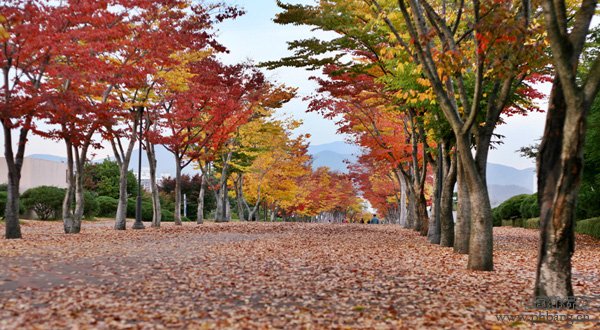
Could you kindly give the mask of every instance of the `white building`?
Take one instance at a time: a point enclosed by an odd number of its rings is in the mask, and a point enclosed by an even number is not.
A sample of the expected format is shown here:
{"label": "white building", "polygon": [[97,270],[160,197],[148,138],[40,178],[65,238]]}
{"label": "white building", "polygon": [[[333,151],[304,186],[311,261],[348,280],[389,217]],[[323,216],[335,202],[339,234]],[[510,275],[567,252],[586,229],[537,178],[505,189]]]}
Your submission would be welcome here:
{"label": "white building", "polygon": [[[21,193],[31,188],[42,186],[53,186],[61,188],[67,188],[67,165],[66,163],[34,158],[26,157],[25,156],[21,173],[20,187],[19,190]],[[0,184],[8,184],[8,171],[5,158],[0,156]]]}

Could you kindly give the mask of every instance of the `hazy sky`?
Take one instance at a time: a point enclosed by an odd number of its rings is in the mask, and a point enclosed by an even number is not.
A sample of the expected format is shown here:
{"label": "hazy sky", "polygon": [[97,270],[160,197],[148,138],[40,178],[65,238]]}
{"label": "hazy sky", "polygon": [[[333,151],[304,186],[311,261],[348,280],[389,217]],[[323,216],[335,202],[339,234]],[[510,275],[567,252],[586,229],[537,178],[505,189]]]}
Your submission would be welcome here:
{"label": "hazy sky", "polygon": [[[247,14],[234,21],[228,22],[219,26],[219,40],[230,49],[230,53],[221,57],[225,63],[234,63],[247,60],[258,62],[278,59],[291,53],[287,49],[286,41],[309,37],[315,33],[308,28],[293,26],[281,26],[271,22],[275,15],[279,11],[274,0],[235,0],[226,2],[236,4],[246,9]],[[303,120],[304,124],[299,130],[300,133],[309,133],[313,136],[309,139],[312,144],[322,144],[330,142],[343,140],[344,136],[336,134],[336,129],[334,124],[316,114],[305,114],[306,103],[301,100],[304,96],[312,95],[317,84],[307,79],[311,76],[319,73],[292,68],[283,68],[265,72],[270,79],[299,88],[299,97],[291,102],[280,112],[280,116],[291,116]],[[534,162],[519,157],[515,152],[519,147],[530,144],[540,137],[543,132],[545,114],[533,114],[526,117],[512,117],[507,120],[507,124],[498,128],[497,133],[506,136],[504,144],[491,151],[489,157],[490,162],[508,165],[519,168],[534,167]],[[62,143],[45,140],[38,137],[32,136],[28,144],[26,154],[35,154],[42,153],[63,156],[65,147]],[[288,2],[309,4],[315,2],[311,0],[288,0]],[[110,149],[95,151],[100,156],[111,155]],[[0,152],[4,151],[4,139],[0,135]]]}

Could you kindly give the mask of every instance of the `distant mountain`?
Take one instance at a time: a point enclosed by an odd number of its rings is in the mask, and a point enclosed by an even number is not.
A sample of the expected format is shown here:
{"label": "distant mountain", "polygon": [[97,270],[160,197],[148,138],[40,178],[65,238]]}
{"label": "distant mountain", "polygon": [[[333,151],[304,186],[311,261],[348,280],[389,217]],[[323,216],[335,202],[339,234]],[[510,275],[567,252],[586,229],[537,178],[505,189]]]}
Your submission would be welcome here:
{"label": "distant mountain", "polygon": [[37,159],[47,160],[57,162],[66,162],[68,158],[59,156],[44,154],[33,154],[26,157]]}
{"label": "distant mountain", "polygon": [[346,155],[357,155],[363,152],[362,151],[361,147],[341,141],[336,141],[331,143],[316,145],[310,145],[308,149],[309,154],[313,155],[313,156],[318,154],[324,151],[331,151],[339,154]]}
{"label": "distant mountain", "polygon": [[492,207],[496,207],[504,201],[516,195],[523,194],[532,194],[533,192],[532,190],[516,185],[504,185],[488,184],[488,191],[490,198],[490,203]]}
{"label": "distant mountain", "polygon": [[337,141],[319,145],[310,145],[307,152],[313,157],[313,168],[323,167],[327,167],[334,171],[342,173],[347,173],[349,172],[346,161],[353,163],[357,161],[358,156],[362,153],[361,147],[341,141]]}
{"label": "distant mountain", "polygon": [[531,191],[536,190],[535,186],[536,170],[533,168],[529,168],[521,170],[509,166],[491,163],[488,163],[486,175],[488,186],[493,185],[501,185],[508,186],[513,185],[521,187]]}
{"label": "distant mountain", "polygon": [[[173,154],[163,147],[161,146],[156,146],[157,168],[157,175],[167,174],[173,177],[175,174],[175,162]],[[59,162],[66,162],[67,158],[58,156],[43,154],[35,154],[27,156],[32,158],[41,159]],[[134,149],[132,155],[129,166],[129,169],[137,173],[139,149]],[[145,150],[142,150],[142,168],[148,168],[149,164]],[[199,172],[193,169],[193,164],[191,164],[183,170],[183,174],[193,174]],[[94,159],[93,162],[102,162],[105,158]],[[109,159],[114,159],[114,157],[106,157]]]}
{"label": "distant mountain", "polygon": [[327,167],[334,171],[342,173],[347,173],[348,171],[347,165],[349,165],[344,161],[356,162],[357,158],[356,156],[347,154],[341,154],[336,152],[330,151],[325,150],[313,155],[313,168]]}

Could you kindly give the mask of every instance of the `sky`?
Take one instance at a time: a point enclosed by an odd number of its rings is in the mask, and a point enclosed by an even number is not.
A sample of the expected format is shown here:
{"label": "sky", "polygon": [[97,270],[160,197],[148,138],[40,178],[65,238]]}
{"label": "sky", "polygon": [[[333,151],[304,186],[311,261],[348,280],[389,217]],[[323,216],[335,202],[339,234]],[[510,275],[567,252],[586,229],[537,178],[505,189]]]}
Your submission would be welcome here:
{"label": "sky", "polygon": [[[277,25],[272,21],[279,9],[274,0],[232,0],[227,2],[244,8],[247,14],[235,20],[223,23],[218,26],[218,40],[230,50],[229,54],[219,55],[225,63],[231,64],[249,60],[259,63],[264,61],[275,60],[291,54],[287,49],[287,42],[313,36],[316,32],[307,27]],[[264,72],[269,79],[298,88],[298,97],[287,104],[278,112],[278,116],[302,119],[303,125],[297,130],[298,134],[311,133],[310,142],[315,145],[344,140],[345,136],[336,133],[334,122],[324,119],[318,114],[305,112],[308,104],[301,99],[315,93],[316,84],[308,78],[320,73],[296,68],[282,68]],[[534,143],[543,133],[545,114],[536,113],[525,117],[511,117],[506,119],[508,123],[497,128],[496,133],[504,135],[503,143],[489,153],[489,162],[512,166],[521,169],[535,166],[534,162],[520,157],[515,151],[521,147]],[[26,155],[43,153],[61,156],[66,155],[64,143],[46,140],[36,136],[31,136],[26,149]],[[111,150],[106,143],[105,149],[95,151],[96,157],[111,156]],[[295,3],[312,4],[314,0],[287,0],[287,2]],[[0,136],[0,152],[4,152],[4,137]]]}

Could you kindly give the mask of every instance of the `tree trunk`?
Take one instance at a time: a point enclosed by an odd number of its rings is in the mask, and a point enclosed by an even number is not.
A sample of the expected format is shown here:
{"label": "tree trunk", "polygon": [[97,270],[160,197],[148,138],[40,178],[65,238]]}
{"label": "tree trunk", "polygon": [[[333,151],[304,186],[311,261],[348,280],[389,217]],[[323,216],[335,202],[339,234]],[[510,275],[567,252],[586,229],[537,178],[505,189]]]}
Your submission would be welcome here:
{"label": "tree trunk", "polygon": [[427,205],[424,193],[422,189],[424,187],[419,187],[419,189],[416,193],[416,198],[415,203],[416,211],[418,219],[417,222],[419,223],[418,230],[421,236],[427,236],[428,230],[428,224],[429,218],[428,216]]}
{"label": "tree trunk", "polygon": [[[4,153],[8,171],[7,194],[5,213],[5,238],[10,239],[17,239],[22,237],[19,220],[19,188],[21,176],[21,171],[24,158],[25,147],[29,130],[25,128],[20,128],[19,141],[16,156],[13,152],[11,128],[12,126],[8,119],[3,119],[2,123],[4,135],[5,150]],[[29,117],[24,125],[27,127],[32,123]]]}
{"label": "tree trunk", "polygon": [[[556,296],[565,298],[573,295],[571,280],[571,258],[574,252],[574,234],[576,201],[581,179],[583,163],[583,150],[586,126],[586,116],[600,89],[600,59],[597,54],[582,57],[585,48],[586,40],[590,35],[590,26],[597,10],[597,0],[583,1],[575,7],[576,15],[570,16],[565,14],[565,1],[551,1],[547,0],[542,2],[547,34],[556,73],[550,100],[545,130],[538,159],[538,195],[541,212],[540,219],[541,235],[535,287],[535,296]],[[588,70],[579,70],[578,65],[587,60]]]}
{"label": "tree trunk", "polygon": [[277,213],[279,208],[278,206],[274,206],[274,207],[271,214],[270,221],[273,222],[275,221],[277,217]]}
{"label": "tree trunk", "polygon": [[400,225],[405,228],[409,228],[409,223],[407,217],[408,213],[407,206],[407,193],[406,184],[405,180],[401,179],[400,180],[400,187],[401,187],[400,191],[399,212],[400,212],[399,219]]}
{"label": "tree trunk", "polygon": [[181,183],[181,158],[179,153],[175,152],[176,173],[175,180],[175,202],[174,219],[175,225],[182,226],[181,213],[182,200]]}
{"label": "tree trunk", "polygon": [[219,190],[217,196],[217,208],[215,216],[217,222],[228,222],[228,206],[229,202],[228,200],[227,183],[229,163],[231,160],[232,152],[228,152],[226,156],[222,157],[223,161],[223,167],[221,173],[221,177],[219,183]]}
{"label": "tree trunk", "polygon": [[228,197],[227,180],[222,181],[217,195],[217,199],[216,222],[228,222],[228,215],[230,207]]}
{"label": "tree trunk", "polygon": [[440,244],[441,236],[441,198],[444,176],[443,159],[444,155],[442,151],[442,145],[440,142],[438,149],[438,153],[436,159],[436,163],[434,167],[435,178],[434,179],[434,190],[432,198],[432,206],[427,235],[430,242],[434,244]]}
{"label": "tree trunk", "polygon": [[70,234],[75,234],[80,233],[85,204],[84,195],[83,179],[85,162],[87,157],[87,153],[93,134],[93,130],[86,135],[86,140],[80,149],[72,144],[68,139],[64,139],[67,147],[67,188],[62,208],[63,222],[65,233]]}
{"label": "tree trunk", "polygon": [[268,220],[268,205],[266,201],[265,201],[263,206],[264,214],[264,218],[263,218],[266,223]]}
{"label": "tree trunk", "polygon": [[162,215],[161,208],[160,197],[157,182],[156,173],[157,163],[155,149],[155,145],[146,138],[146,152],[149,164],[150,180],[150,184],[152,199],[153,213],[152,224],[151,226],[156,228],[160,227]]}
{"label": "tree trunk", "polygon": [[201,174],[201,184],[198,197],[197,216],[197,224],[203,224],[204,218],[204,201],[206,182],[206,175],[207,175],[204,170]]}
{"label": "tree trunk", "polygon": [[[540,147],[538,162],[538,197],[540,205],[540,243],[535,288],[535,297],[549,296],[566,297],[574,295],[571,280],[571,258],[574,252],[575,239],[574,234],[574,213],[577,190],[573,187],[579,185],[582,160],[581,154],[582,148],[575,148],[583,144],[584,133],[583,124],[583,118],[574,118],[569,112],[559,80],[556,77],[551,94],[544,135]],[[561,149],[561,153],[555,152]]]}
{"label": "tree trunk", "polygon": [[81,227],[84,211],[85,199],[83,181],[84,168],[87,151],[87,146],[83,146],[84,150],[80,157],[76,147],[75,167],[76,165],[77,170],[75,174],[75,207],[74,211],[73,224],[71,229],[71,233],[80,233]]}
{"label": "tree trunk", "polygon": [[469,250],[468,269],[475,270],[489,271],[493,270],[493,231],[491,209],[489,198],[485,181],[482,177],[476,162],[471,155],[471,146],[469,142],[469,138],[465,136],[460,136],[457,140],[457,144],[459,152],[458,158],[461,163],[464,176],[468,189],[471,208],[471,224],[469,240]]}
{"label": "tree trunk", "polygon": [[454,247],[454,228],[453,205],[453,194],[457,176],[457,167],[456,154],[450,156],[446,154],[444,161],[444,176],[445,176],[442,188],[440,211],[441,232],[440,245],[446,247]]}
{"label": "tree trunk", "polygon": [[415,197],[413,191],[409,187],[408,181],[406,185],[407,187],[406,191],[407,195],[407,224],[409,229],[417,230],[418,232],[418,225],[416,205]]}
{"label": "tree trunk", "polygon": [[[126,230],[126,221],[128,197],[127,184],[128,168],[132,153],[138,136],[134,133],[129,141],[129,145],[124,152],[119,141],[119,148],[114,140],[111,141],[116,160],[119,166],[120,171],[119,184],[119,197],[114,229],[117,230]],[[136,120],[132,130],[133,132],[137,132],[137,120]]]}
{"label": "tree trunk", "polygon": [[243,198],[243,175],[240,173],[234,183],[235,187],[237,206],[238,216],[240,221],[246,221],[245,214],[245,210]]}
{"label": "tree trunk", "polygon": [[128,164],[122,164],[120,167],[119,192],[119,197],[114,229],[119,230],[126,230],[126,219],[128,198],[127,185]]}
{"label": "tree trunk", "polygon": [[470,217],[471,211],[471,205],[469,197],[469,189],[466,181],[462,163],[458,163],[458,156],[457,159],[457,172],[458,194],[457,217],[455,225],[454,247],[454,251],[461,254],[469,254],[469,247],[470,227],[471,221]]}
{"label": "tree trunk", "polygon": [[72,206],[74,201],[75,191],[75,175],[74,171],[73,148],[71,142],[67,139],[65,139],[65,143],[67,148],[67,176],[66,174],[67,187],[65,192],[65,196],[63,200],[62,209],[62,214],[64,231],[67,235],[72,232],[74,217]]}

